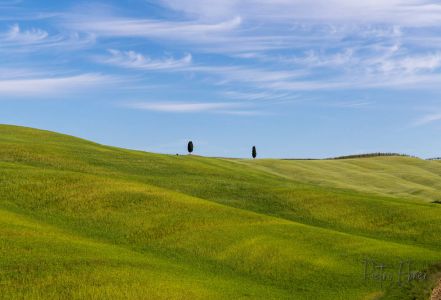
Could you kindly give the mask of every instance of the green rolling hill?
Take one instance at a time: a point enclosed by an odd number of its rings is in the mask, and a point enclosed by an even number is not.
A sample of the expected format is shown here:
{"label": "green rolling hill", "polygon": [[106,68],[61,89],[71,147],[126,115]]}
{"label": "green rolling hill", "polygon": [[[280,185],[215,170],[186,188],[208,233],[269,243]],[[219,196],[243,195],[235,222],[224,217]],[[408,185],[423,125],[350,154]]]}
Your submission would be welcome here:
{"label": "green rolling hill", "polygon": [[422,271],[441,262],[441,205],[432,202],[441,200],[441,162],[401,157],[389,157],[320,161],[248,160],[162,155],[109,147],[65,135],[23,127],[0,125],[0,298],[5,299],[351,299],[405,299],[415,292],[427,293],[433,281],[421,282],[422,287],[409,284],[401,286],[365,279],[363,261],[369,259],[395,266],[403,260],[411,260],[416,269]]}

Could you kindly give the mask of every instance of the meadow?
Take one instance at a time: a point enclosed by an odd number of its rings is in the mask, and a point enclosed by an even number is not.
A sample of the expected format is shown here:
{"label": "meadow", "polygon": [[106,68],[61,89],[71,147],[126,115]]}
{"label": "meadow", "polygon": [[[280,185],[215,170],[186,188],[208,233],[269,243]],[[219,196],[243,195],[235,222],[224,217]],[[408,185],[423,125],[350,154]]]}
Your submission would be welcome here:
{"label": "meadow", "polygon": [[[344,299],[426,299],[437,277],[441,260],[441,205],[434,202],[441,200],[441,162],[404,157],[380,157],[338,160],[302,161],[298,160],[230,159],[155,154],[106,146],[65,135],[23,127],[0,125],[0,299]],[[403,261],[411,261],[415,270],[429,272],[425,281],[400,284],[366,279],[363,263],[367,259],[392,266],[392,270]]]}

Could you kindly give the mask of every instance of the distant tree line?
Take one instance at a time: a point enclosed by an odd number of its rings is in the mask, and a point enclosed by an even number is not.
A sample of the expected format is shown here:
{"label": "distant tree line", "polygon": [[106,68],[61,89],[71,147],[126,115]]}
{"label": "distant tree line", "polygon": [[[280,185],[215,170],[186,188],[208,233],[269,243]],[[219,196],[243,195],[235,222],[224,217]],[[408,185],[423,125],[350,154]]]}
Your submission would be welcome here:
{"label": "distant tree line", "polygon": [[404,157],[416,157],[405,154],[395,153],[386,153],[379,152],[375,153],[371,153],[361,154],[342,156],[330,158],[331,159],[339,160],[342,159],[365,158],[380,157],[388,156],[387,157],[395,156]]}

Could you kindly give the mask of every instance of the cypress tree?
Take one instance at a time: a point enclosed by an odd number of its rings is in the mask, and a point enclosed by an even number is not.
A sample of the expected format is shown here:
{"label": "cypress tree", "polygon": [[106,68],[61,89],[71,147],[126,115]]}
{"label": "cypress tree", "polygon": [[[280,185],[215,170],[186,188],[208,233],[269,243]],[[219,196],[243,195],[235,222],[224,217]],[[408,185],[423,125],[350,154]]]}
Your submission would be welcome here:
{"label": "cypress tree", "polygon": [[194,142],[190,141],[188,143],[188,147],[187,148],[190,155],[192,153],[194,148],[193,143]]}
{"label": "cypress tree", "polygon": [[252,156],[254,160],[257,156],[257,151],[255,146],[253,146],[252,151]]}

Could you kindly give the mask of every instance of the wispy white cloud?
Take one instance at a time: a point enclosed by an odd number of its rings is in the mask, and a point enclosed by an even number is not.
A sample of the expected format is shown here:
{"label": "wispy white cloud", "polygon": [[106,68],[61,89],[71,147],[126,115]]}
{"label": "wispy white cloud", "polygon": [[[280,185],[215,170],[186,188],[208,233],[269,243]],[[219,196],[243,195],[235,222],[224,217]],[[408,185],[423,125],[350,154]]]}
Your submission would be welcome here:
{"label": "wispy white cloud", "polygon": [[243,105],[239,103],[212,102],[200,103],[169,102],[133,102],[124,104],[125,107],[136,109],[163,112],[187,113],[204,112],[215,112],[226,113],[239,112],[243,109]]}
{"label": "wispy white cloud", "polygon": [[[154,60],[134,51],[125,51],[111,50],[111,57],[101,60],[101,62],[125,68],[137,70],[159,70],[184,72],[200,74],[214,77],[215,82],[224,85],[246,84],[252,88],[263,89],[263,92],[256,92],[249,94],[228,91],[230,98],[255,99],[264,98],[276,100],[290,96],[287,92],[322,90],[381,88],[406,89],[413,88],[423,88],[436,86],[441,83],[441,79],[437,71],[441,66],[441,54],[437,53],[425,55],[404,55],[394,56],[398,48],[387,48],[376,56],[358,56],[352,51],[345,51],[339,54],[329,56],[310,54],[303,59],[297,58],[275,58],[276,61],[282,61],[286,66],[290,64],[304,66],[289,70],[285,67],[274,69],[261,68],[238,65],[233,66],[194,64],[189,54],[180,59],[171,58]],[[311,74],[316,74],[310,68],[334,68],[344,66],[348,69],[346,73],[331,73],[326,77],[311,78]]]}
{"label": "wispy white cloud", "polygon": [[102,87],[109,86],[119,81],[116,78],[109,76],[98,74],[79,74],[81,75],[50,77],[41,77],[23,78],[19,76],[14,79],[6,79],[0,78],[0,95],[11,97],[27,97],[56,96],[64,96],[69,93],[73,94],[83,92]]}
{"label": "wispy white cloud", "polygon": [[242,92],[234,91],[227,91],[223,94],[229,98],[241,100],[256,101],[268,100],[269,101],[276,101],[291,99],[295,99],[299,96],[295,95],[291,95],[290,93],[281,93],[266,91],[255,91],[255,90],[250,92],[240,91]]}
{"label": "wispy white cloud", "polygon": [[0,80],[14,79],[33,78],[42,77],[47,76],[47,73],[44,71],[33,69],[26,68],[22,68],[0,67]]}
{"label": "wispy white cloud", "polygon": [[428,114],[418,119],[412,123],[413,128],[414,127],[417,127],[427,125],[434,122],[441,121],[441,113],[434,113],[432,114]]}
{"label": "wispy white cloud", "polygon": [[441,79],[438,74],[422,75],[414,74],[403,76],[381,76],[377,74],[359,78],[355,78],[351,75],[343,76],[331,79],[300,80],[288,81],[279,81],[262,85],[262,87],[275,90],[298,91],[340,90],[345,89],[350,89],[354,90],[361,89],[373,89],[377,88],[386,89],[397,89],[401,90],[410,89],[418,89],[433,88],[439,86],[441,83]]}
{"label": "wispy white cloud", "polygon": [[9,31],[4,34],[3,39],[6,42],[15,42],[25,44],[40,42],[48,37],[48,33],[46,31],[39,29],[33,29],[24,31],[20,29],[19,25],[17,24],[16,24],[11,27]]}
{"label": "wispy white cloud", "polygon": [[217,77],[217,83],[223,84],[230,83],[255,83],[276,82],[282,80],[287,80],[300,77],[304,72],[300,71],[284,70],[270,70],[259,68],[236,65],[234,66],[215,65],[193,64],[191,55],[187,55],[180,59],[176,59],[170,58],[166,59],[154,60],[134,51],[129,51],[123,52],[116,50],[111,50],[111,57],[105,59],[99,58],[100,62],[136,70],[163,70],[198,73]]}
{"label": "wispy white cloud", "polygon": [[[287,56],[283,55],[258,54],[253,57],[263,62],[275,63],[305,70],[306,76],[301,76],[292,80],[280,80],[276,82],[268,82],[267,86],[275,89],[298,90],[362,88],[390,88],[399,89],[435,87],[441,82],[440,72],[441,66],[441,52],[414,53],[396,43],[390,45],[374,44],[367,47],[355,47],[341,49],[337,52],[333,51],[328,52],[311,50],[302,55]],[[326,77],[316,75],[326,72]],[[313,79],[306,79],[312,74]]]}
{"label": "wispy white cloud", "polygon": [[76,32],[72,32],[67,34],[59,34],[51,35],[46,31],[38,28],[22,29],[19,24],[13,24],[7,32],[0,33],[0,50],[8,50],[13,53],[20,52],[30,52],[38,50],[58,49],[69,50],[73,50],[85,47],[90,46],[95,42],[95,36],[92,34],[81,34]]}
{"label": "wispy white cloud", "polygon": [[340,52],[328,54],[320,53],[314,50],[310,50],[306,51],[304,55],[300,56],[281,56],[283,55],[269,57],[267,56],[261,55],[257,57],[265,61],[274,61],[285,64],[295,65],[299,65],[305,67],[311,68],[324,67],[339,67],[347,65],[358,58],[354,57],[355,53],[354,49],[348,48],[344,49]]}
{"label": "wispy white cloud", "polygon": [[19,5],[4,7],[5,8],[10,8],[8,13],[0,15],[0,21],[16,22],[18,21],[22,22],[43,21],[48,21],[52,19],[56,19],[64,17],[64,13],[56,12],[51,12],[29,11],[24,9],[24,5],[21,10]]}
{"label": "wispy white cloud", "polygon": [[171,57],[166,58],[162,59],[152,59],[134,51],[121,51],[113,49],[109,49],[110,57],[100,59],[103,63],[117,66],[125,68],[135,69],[142,70],[153,70],[178,69],[186,67],[190,65],[192,61],[192,57],[191,54],[186,54],[183,58],[179,59],[175,59]]}
{"label": "wispy white cloud", "polygon": [[239,65],[234,66],[204,65],[197,65],[186,69],[189,71],[202,73],[216,75],[223,79],[222,83],[245,83],[257,85],[257,84],[272,83],[300,78],[306,72],[298,70],[283,70],[277,69],[277,70],[254,67],[243,66]]}
{"label": "wispy white cloud", "polygon": [[380,0],[372,1],[330,0],[302,0],[298,1],[286,0],[218,0],[209,1],[201,0],[182,1],[178,0],[160,0],[163,4],[175,10],[183,12],[190,16],[194,16],[203,19],[219,19],[238,14],[247,19],[263,20],[274,22],[317,22],[321,23],[338,22],[396,24],[411,26],[420,26],[439,25],[441,21],[441,4],[434,0],[394,0],[384,1]]}
{"label": "wispy white cloud", "polygon": [[101,36],[108,37],[137,37],[163,39],[184,40],[188,40],[193,41],[206,38],[205,39],[209,40],[213,34],[231,31],[239,26],[242,21],[240,17],[234,17],[226,21],[214,23],[203,23],[195,21],[188,21],[174,22],[162,20],[129,18],[110,16],[102,17],[94,15],[89,15],[81,16],[73,15],[66,21],[66,25],[81,31],[93,32]]}
{"label": "wispy white cloud", "polygon": [[374,102],[365,100],[353,100],[351,101],[344,101],[330,102],[325,105],[327,106],[340,108],[349,109],[355,109],[366,108],[371,106],[375,103]]}
{"label": "wispy white cloud", "polygon": [[401,73],[410,74],[427,71],[433,71],[441,67],[441,52],[438,52],[421,55],[412,55],[401,57],[391,59],[378,62],[378,68],[382,71],[386,73],[392,73],[397,74]]}
{"label": "wispy white cloud", "polygon": [[336,35],[318,37],[306,32],[299,34],[291,30],[275,34],[275,30],[280,30],[280,28],[271,28],[267,30],[253,24],[245,23],[241,16],[235,15],[219,20],[208,20],[194,19],[190,21],[170,21],[162,19],[151,19],[120,16],[111,13],[107,15],[86,13],[79,15],[78,13],[66,15],[62,24],[70,30],[92,33],[100,37],[109,39],[120,38],[136,38],[167,42],[174,44],[185,44],[203,52],[219,53],[223,54],[227,53],[234,54],[255,51],[266,51],[291,48],[295,45],[299,46],[322,43],[326,40],[330,41],[341,38]]}

